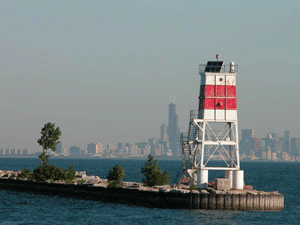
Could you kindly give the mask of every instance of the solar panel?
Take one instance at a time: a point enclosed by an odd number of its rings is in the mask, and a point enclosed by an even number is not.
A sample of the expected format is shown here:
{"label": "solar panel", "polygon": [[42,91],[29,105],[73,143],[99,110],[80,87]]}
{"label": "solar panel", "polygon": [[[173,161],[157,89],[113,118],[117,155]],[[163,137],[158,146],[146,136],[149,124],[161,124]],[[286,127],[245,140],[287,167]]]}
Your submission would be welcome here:
{"label": "solar panel", "polygon": [[222,61],[208,61],[205,69],[205,72],[221,72],[221,71],[224,67],[224,62]]}

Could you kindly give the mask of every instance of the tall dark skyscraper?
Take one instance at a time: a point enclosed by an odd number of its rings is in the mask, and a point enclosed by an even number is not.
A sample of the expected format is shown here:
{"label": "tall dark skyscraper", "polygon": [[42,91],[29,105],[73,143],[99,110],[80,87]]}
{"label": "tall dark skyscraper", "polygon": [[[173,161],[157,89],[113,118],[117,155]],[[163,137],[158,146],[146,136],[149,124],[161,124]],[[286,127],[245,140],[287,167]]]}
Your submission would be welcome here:
{"label": "tall dark skyscraper", "polygon": [[170,147],[172,150],[174,156],[178,156],[179,154],[179,149],[180,131],[178,125],[178,116],[176,113],[176,106],[174,103],[170,103],[169,106],[169,115],[168,128],[168,132]]}

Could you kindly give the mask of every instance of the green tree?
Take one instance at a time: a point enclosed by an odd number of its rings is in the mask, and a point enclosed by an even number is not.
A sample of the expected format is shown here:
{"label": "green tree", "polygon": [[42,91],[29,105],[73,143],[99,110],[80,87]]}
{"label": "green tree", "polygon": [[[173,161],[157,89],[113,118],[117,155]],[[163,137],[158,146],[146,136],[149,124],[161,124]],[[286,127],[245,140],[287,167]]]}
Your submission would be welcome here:
{"label": "green tree", "polygon": [[42,165],[47,164],[49,160],[49,156],[45,154],[47,150],[50,149],[54,151],[56,150],[56,146],[61,135],[61,132],[59,127],[56,127],[55,129],[55,124],[53,123],[47,122],[49,123],[45,124],[41,131],[41,135],[43,135],[38,139],[37,143],[43,147],[43,153],[39,156]]}
{"label": "green tree", "polygon": [[108,187],[120,187],[122,184],[122,180],[125,176],[125,171],[123,167],[117,164],[113,168],[113,170],[110,170],[108,175],[107,178],[109,183]]}
{"label": "green tree", "polygon": [[163,173],[162,172],[158,164],[158,162],[159,161],[155,160],[149,153],[147,162],[145,163],[143,168],[141,170],[145,177],[143,180],[143,183],[147,186],[153,186],[169,184],[170,178],[168,171],[167,171]]}

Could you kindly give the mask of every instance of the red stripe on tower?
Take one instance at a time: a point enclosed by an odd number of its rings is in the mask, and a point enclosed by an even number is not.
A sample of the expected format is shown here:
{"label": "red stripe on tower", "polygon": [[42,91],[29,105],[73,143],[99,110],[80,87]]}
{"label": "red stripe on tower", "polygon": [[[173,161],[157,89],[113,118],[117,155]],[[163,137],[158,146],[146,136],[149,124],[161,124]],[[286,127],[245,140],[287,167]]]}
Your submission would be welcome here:
{"label": "red stripe on tower", "polygon": [[236,97],[236,86],[218,85],[201,85],[201,91],[200,96],[203,97],[216,97],[214,96],[223,97]]}

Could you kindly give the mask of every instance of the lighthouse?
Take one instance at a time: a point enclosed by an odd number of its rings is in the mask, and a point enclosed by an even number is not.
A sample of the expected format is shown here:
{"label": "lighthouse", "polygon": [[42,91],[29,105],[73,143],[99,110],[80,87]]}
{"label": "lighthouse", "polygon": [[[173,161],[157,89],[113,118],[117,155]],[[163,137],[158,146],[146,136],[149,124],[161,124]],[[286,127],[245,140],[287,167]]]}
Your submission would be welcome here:
{"label": "lighthouse", "polygon": [[200,93],[199,100],[199,119],[203,119],[209,121],[216,121],[214,122],[223,121],[237,121],[237,109],[236,86],[236,74],[235,69],[234,62],[231,62],[229,66],[229,72],[225,73],[225,66],[223,61],[208,61],[203,71],[203,64],[200,68],[199,73],[201,77]]}
{"label": "lighthouse", "polygon": [[243,189],[244,185],[244,173],[240,168],[239,150],[238,141],[238,125],[237,108],[236,79],[238,70],[238,66],[233,62],[227,64],[220,59],[220,55],[217,54],[215,61],[209,61],[205,64],[199,66],[199,72],[201,79],[200,84],[199,105],[198,110],[191,111],[190,116],[189,128],[187,134],[181,134],[181,139],[183,162],[183,172],[192,178],[192,184],[197,185],[199,189],[204,189],[208,187],[208,175],[211,170],[224,170],[224,181],[228,182],[231,189]]}

